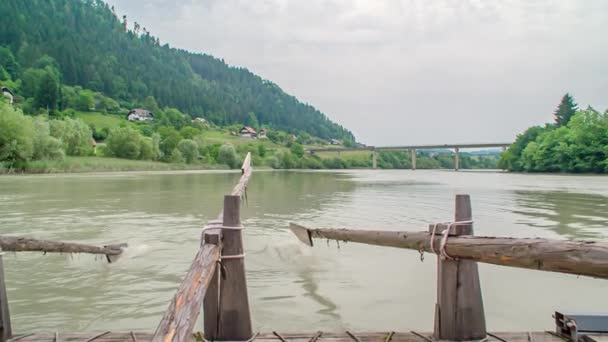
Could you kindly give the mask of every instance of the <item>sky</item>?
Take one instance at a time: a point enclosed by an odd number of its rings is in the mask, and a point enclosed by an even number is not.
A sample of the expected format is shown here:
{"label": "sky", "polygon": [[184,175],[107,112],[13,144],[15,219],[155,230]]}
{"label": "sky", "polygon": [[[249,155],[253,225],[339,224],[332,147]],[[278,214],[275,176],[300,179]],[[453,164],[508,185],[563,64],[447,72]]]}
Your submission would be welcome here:
{"label": "sky", "polygon": [[332,120],[351,130],[359,141],[372,145],[434,144],[512,142],[516,135],[532,125],[541,125],[552,120],[552,114],[564,94],[569,91],[583,109],[590,105],[601,111],[608,109],[608,0],[598,0],[307,0],[108,0],[120,16],[126,13],[130,26],[135,20],[170,46],[213,55],[231,65],[243,67],[277,84],[285,91],[321,110]]}

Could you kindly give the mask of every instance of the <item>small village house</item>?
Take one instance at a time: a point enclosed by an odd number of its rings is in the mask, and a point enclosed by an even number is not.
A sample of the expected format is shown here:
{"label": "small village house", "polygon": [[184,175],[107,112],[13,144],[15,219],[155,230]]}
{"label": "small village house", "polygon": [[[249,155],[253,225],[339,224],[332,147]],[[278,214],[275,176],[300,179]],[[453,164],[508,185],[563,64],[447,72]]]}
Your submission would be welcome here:
{"label": "small village house", "polygon": [[257,135],[257,138],[260,139],[265,139],[267,138],[266,134],[266,130],[264,129],[260,129]]}
{"label": "small village house", "polygon": [[330,139],[330,144],[333,145],[342,145],[342,142],[338,140],[334,139]]}
{"label": "small village house", "polygon": [[151,121],[155,118],[154,117],[153,113],[145,109],[137,108],[136,109],[132,109],[127,115],[127,119],[130,121]]}
{"label": "small village house", "polygon": [[208,125],[208,121],[206,119],[198,117],[195,118],[190,121],[194,124]]}
{"label": "small village house", "polygon": [[256,138],[257,137],[257,133],[253,128],[246,126],[245,126],[239,131],[239,135],[242,137],[252,138]]}
{"label": "small village house", "polygon": [[2,86],[1,89],[2,95],[9,98],[9,104],[13,104],[14,102],[14,95],[11,90],[4,86]]}

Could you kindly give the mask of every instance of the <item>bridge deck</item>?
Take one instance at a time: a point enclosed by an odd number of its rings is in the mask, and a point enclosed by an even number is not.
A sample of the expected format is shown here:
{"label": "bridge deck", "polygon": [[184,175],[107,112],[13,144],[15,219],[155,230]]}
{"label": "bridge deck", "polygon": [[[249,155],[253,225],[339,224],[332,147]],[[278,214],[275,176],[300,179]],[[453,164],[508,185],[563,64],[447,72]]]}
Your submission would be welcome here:
{"label": "bridge deck", "polygon": [[434,149],[452,149],[457,148],[461,149],[486,148],[494,148],[509,147],[512,143],[479,143],[475,144],[455,144],[433,145],[415,145],[393,146],[376,146],[354,147],[339,147],[317,148],[307,149],[308,152],[330,152],[353,151],[357,151],[374,150],[378,151],[399,150],[410,150],[417,149],[415,150]]}
{"label": "bridge deck", "polygon": [[[388,332],[334,333],[295,333],[278,333],[262,333],[256,336],[254,340],[259,342],[280,341],[309,342],[313,341],[322,342],[376,342],[418,342],[431,341],[430,333],[401,332],[395,333]],[[16,335],[9,341],[29,342],[33,341],[44,342],[62,342],[66,341],[75,342],[148,342],[152,340],[152,333],[134,332],[105,332],[91,333],[77,332],[67,333],[41,332],[32,334]],[[486,341],[533,342],[560,342],[564,340],[547,332],[505,332],[503,333],[494,333]],[[197,341],[194,335],[190,341]]]}

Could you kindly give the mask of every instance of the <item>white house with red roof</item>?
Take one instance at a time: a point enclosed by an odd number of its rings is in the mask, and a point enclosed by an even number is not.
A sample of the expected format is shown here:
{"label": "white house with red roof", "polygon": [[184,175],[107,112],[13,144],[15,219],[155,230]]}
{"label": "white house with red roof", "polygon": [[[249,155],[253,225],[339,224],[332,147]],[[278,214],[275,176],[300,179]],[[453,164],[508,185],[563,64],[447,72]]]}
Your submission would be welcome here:
{"label": "white house with red roof", "polygon": [[239,132],[240,136],[243,137],[251,138],[255,138],[257,137],[257,133],[253,128],[246,126],[244,126]]}

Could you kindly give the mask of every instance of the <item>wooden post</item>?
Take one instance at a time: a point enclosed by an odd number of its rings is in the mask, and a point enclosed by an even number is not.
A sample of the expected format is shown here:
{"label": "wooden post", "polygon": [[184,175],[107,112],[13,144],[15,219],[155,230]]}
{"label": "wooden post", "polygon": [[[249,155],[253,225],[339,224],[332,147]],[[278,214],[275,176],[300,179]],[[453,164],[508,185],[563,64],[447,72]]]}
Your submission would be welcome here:
{"label": "wooden post", "polygon": [[412,170],[416,170],[416,149],[411,149],[411,158]]}
{"label": "wooden post", "polygon": [[[241,341],[248,340],[252,335],[252,327],[247,290],[244,257],[237,257],[244,254],[241,230],[223,229],[222,234],[222,267],[218,267],[207,293],[204,304],[205,316],[205,336],[207,340],[226,341]],[[227,195],[224,199],[223,226],[228,227],[240,227],[240,196]],[[217,282],[219,276],[219,296],[214,304],[213,292],[217,294],[217,290],[213,288]],[[218,311],[213,311],[215,306]]]}
{"label": "wooden post", "polygon": [[[437,299],[435,310],[434,338],[438,340],[464,341],[479,340],[486,337],[486,331],[485,318],[478,271],[477,263],[469,260],[443,260],[438,256]],[[456,195],[455,214],[455,222],[462,221],[468,221],[472,219],[472,213],[469,195]],[[472,225],[459,225],[457,230],[453,228],[454,235],[473,235],[473,229]]]}
{"label": "wooden post", "polygon": [[460,167],[460,160],[459,149],[457,146],[455,149],[455,157],[454,161],[455,163],[454,165],[455,171],[458,171]]}
{"label": "wooden post", "polygon": [[375,149],[373,150],[372,151],[372,167],[373,169],[377,169],[377,153]]}
{"label": "wooden post", "polygon": [[12,332],[8,302],[6,291],[6,286],[4,274],[3,264],[3,260],[2,260],[4,252],[3,253],[0,248],[0,342],[4,342],[8,340],[12,337]]}

